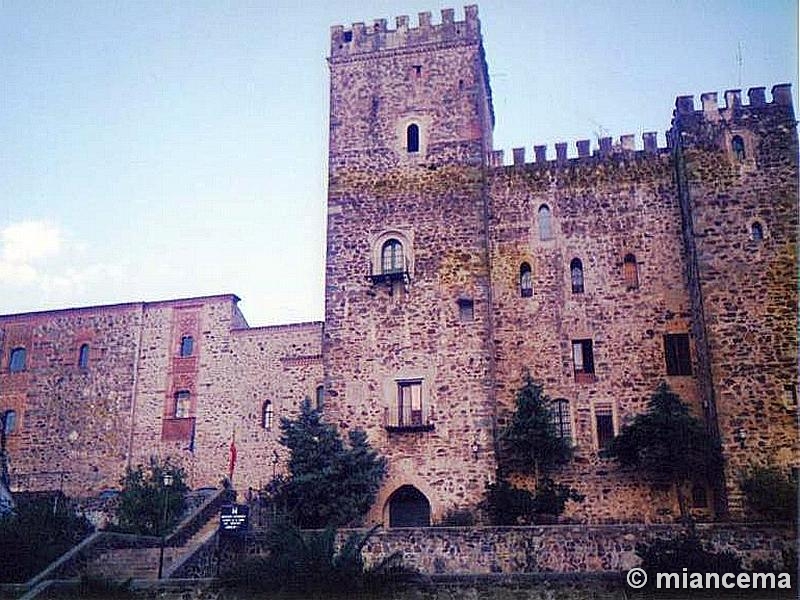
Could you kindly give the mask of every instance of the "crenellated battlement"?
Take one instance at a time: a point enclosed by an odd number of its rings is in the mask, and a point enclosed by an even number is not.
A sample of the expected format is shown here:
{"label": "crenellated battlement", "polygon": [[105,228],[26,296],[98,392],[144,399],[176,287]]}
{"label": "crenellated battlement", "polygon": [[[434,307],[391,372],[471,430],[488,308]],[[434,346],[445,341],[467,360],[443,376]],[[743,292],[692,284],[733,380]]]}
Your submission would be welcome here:
{"label": "crenellated battlement", "polygon": [[566,142],[559,142],[555,144],[555,158],[548,158],[548,145],[534,145],[532,160],[526,161],[526,148],[522,147],[512,149],[512,162],[506,165],[505,154],[503,150],[493,150],[488,154],[487,163],[489,167],[520,166],[526,164],[547,165],[563,165],[573,160],[602,159],[615,155],[656,154],[662,150],[666,150],[668,146],[658,147],[657,132],[644,132],[641,137],[641,145],[637,149],[636,137],[632,134],[622,135],[615,143],[612,137],[603,137],[598,140],[598,145],[592,149],[590,139],[577,140],[574,144],[574,152],[570,152],[570,145]]}
{"label": "crenellated battlement", "polygon": [[771,106],[785,106],[792,107],[791,84],[776,84],[771,88],[772,102],[767,102],[765,87],[753,87],[748,89],[747,93],[748,103],[743,105],[741,90],[737,89],[728,90],[724,92],[724,105],[719,105],[717,92],[707,92],[700,95],[700,107],[696,108],[693,95],[680,96],[676,98],[674,114],[674,120],[690,116],[710,121],[731,120],[736,111],[744,109],[759,109]]}
{"label": "crenellated battlement", "polygon": [[431,12],[419,12],[418,17],[418,27],[410,27],[408,15],[396,16],[395,21],[395,29],[387,29],[387,19],[376,19],[370,27],[362,22],[353,23],[348,29],[342,25],[331,26],[331,47],[330,56],[332,60],[343,59],[380,50],[400,49],[434,44],[451,43],[463,41],[476,42],[480,41],[480,25],[478,17],[478,9],[476,5],[469,5],[464,7],[464,21],[456,21],[454,10],[450,8],[441,10],[441,22],[437,24],[432,23]]}

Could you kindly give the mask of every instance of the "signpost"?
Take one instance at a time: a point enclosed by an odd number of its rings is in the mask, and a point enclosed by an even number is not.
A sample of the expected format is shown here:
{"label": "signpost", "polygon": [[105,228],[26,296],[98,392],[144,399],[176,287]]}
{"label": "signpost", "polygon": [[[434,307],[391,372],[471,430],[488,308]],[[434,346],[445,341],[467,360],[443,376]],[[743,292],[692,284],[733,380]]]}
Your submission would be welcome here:
{"label": "signpost", "polygon": [[249,506],[245,504],[227,504],[222,506],[220,516],[220,534],[242,534],[246,532],[249,526]]}

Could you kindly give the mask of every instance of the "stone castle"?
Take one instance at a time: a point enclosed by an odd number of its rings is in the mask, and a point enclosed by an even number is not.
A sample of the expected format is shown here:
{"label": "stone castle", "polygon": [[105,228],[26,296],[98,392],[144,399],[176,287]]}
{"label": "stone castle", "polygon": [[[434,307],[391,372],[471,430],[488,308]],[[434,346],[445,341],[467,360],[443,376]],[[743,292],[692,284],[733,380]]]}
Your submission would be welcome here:
{"label": "stone castle", "polygon": [[174,457],[186,467],[192,487],[217,485],[228,470],[230,442],[235,435],[237,458],[233,481],[238,490],[262,486],[284,467],[285,451],[278,443],[280,417],[294,414],[308,396],[342,432],[358,426],[389,463],[389,473],[368,519],[394,526],[436,522],[452,508],[474,508],[495,476],[497,434],[507,421],[526,371],[545,384],[558,430],[575,444],[574,460],[554,476],[587,496],[566,515],[583,523],[674,521],[679,510],[672,490],[617,467],[602,453],[607,442],[635,415],[644,411],[655,388],[665,380],[720,439],[726,461],[723,482],[695,481],[689,490],[694,512],[707,518],[744,516],[737,476],[746,467],[770,462],[788,470],[800,467],[797,421],[797,305],[798,139],[789,85],[753,89],[726,91],[721,107],[716,93],[677,98],[666,147],[658,147],[655,133],[644,133],[641,150],[632,136],[577,142],[575,148],[534,146],[532,162],[519,147],[508,165],[492,143],[494,112],[476,6],[466,6],[463,21],[445,9],[438,24],[421,12],[417,28],[400,16],[391,30],[385,20],[331,28],[329,165],[325,321],[250,328],[231,295],[65,309],[0,317],[0,410],[5,416],[12,489],[53,490],[83,497],[118,487],[125,468],[157,455]]}

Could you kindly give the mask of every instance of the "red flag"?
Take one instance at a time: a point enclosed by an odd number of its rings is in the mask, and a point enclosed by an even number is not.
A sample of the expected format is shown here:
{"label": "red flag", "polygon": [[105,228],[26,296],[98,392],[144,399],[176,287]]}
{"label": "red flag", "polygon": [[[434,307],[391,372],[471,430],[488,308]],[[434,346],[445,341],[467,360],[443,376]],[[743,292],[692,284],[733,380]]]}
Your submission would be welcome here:
{"label": "red flag", "polygon": [[229,478],[232,482],[237,456],[237,449],[235,443],[235,432],[234,432],[231,443],[230,448],[229,473]]}

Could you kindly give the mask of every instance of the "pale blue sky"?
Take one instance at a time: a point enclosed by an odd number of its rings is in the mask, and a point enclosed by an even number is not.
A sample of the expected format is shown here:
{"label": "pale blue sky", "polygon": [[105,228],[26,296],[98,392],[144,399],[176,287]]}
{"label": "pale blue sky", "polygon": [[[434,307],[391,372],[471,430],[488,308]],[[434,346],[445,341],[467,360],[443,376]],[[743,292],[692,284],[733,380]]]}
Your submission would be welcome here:
{"label": "pale blue sky", "polygon": [[[256,2],[41,2],[0,0],[0,313],[235,292],[251,325],[319,319],[323,316],[324,232],[326,177],[329,25],[386,18],[393,27],[394,16],[430,10],[439,23],[439,8],[452,7],[463,20],[463,5],[436,1]],[[496,111],[495,147],[504,149],[546,143],[656,130],[662,143],[677,95],[791,82],[797,103],[797,0],[607,1],[545,0],[506,2],[493,0],[478,3]],[[736,57],[739,43],[742,49],[741,87]]]}

